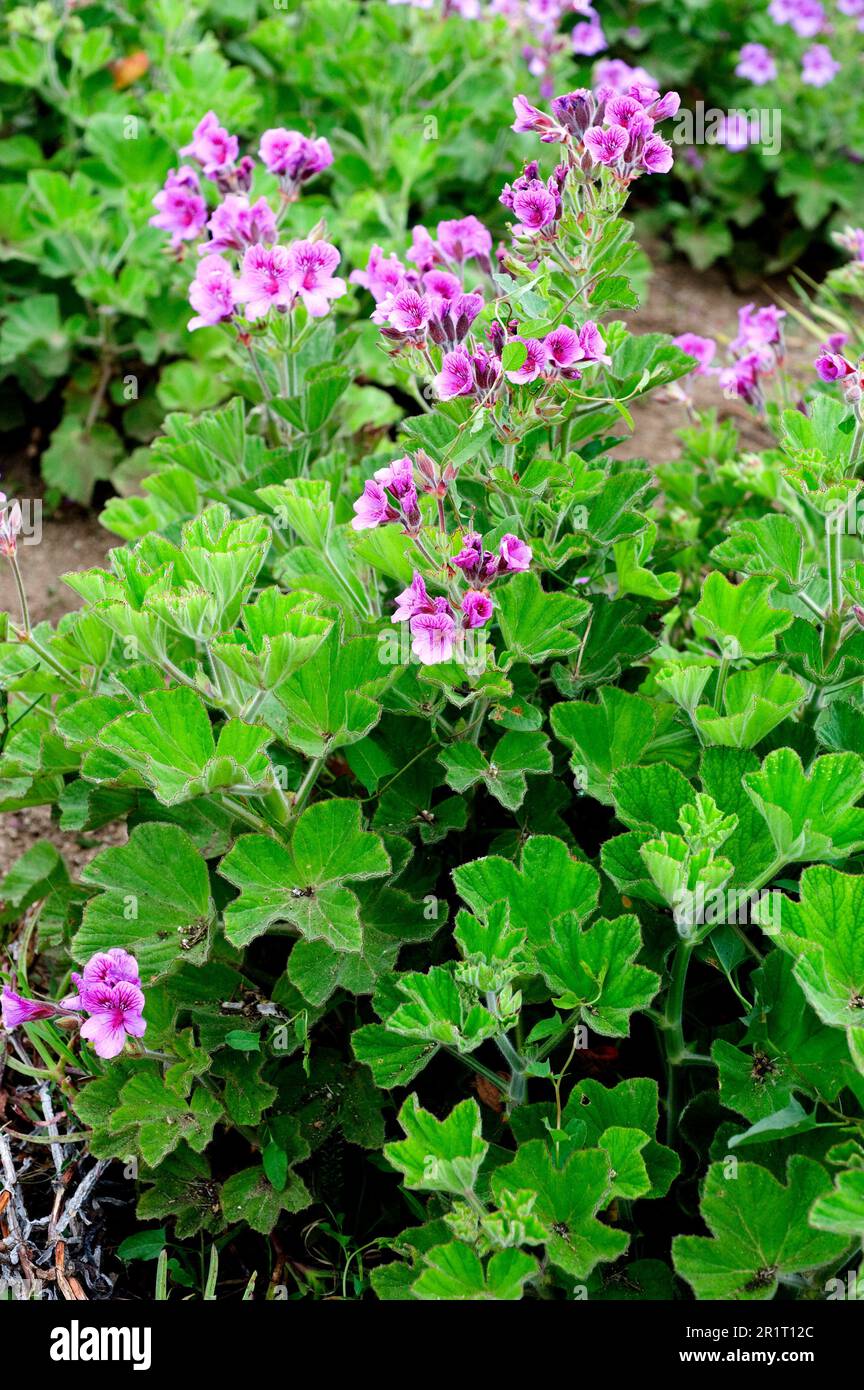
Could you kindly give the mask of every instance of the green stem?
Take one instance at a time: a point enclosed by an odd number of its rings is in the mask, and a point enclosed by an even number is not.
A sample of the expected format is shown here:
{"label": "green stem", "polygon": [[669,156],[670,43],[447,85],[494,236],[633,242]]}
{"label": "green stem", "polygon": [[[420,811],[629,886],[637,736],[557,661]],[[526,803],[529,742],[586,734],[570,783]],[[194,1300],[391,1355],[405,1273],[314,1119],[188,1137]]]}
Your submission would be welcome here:
{"label": "green stem", "polygon": [[683,1010],[687,974],[695,942],[691,940],[681,941],[677,945],[665,1004],[663,1020],[663,1037],[666,1060],[667,1087],[666,1100],[666,1133],[667,1143],[672,1144],[676,1136],[678,1107],[678,1069],[683,1063],[688,1053],[683,1031]]}
{"label": "green stem", "polygon": [[298,816],[302,810],[316,782],[324,763],[324,758],[322,756],[312,760],[293,798],[292,818]]}

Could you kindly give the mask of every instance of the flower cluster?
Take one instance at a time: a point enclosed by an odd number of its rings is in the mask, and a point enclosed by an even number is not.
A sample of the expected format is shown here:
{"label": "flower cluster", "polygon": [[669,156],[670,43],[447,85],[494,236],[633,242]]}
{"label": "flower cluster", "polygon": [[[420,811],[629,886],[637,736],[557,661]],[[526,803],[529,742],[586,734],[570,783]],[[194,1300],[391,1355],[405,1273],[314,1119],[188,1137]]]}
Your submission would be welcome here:
{"label": "flower cluster", "polygon": [[550,384],[559,379],[577,380],[582,376],[581,368],[610,362],[602,336],[596,324],[589,319],[579,330],[562,324],[542,338],[521,337],[514,331],[517,326],[512,319],[509,327],[512,336],[506,341],[521,344],[526,352],[519,366],[504,371],[500,352],[505,342],[503,328],[496,322],[490,331],[493,352],[481,345],[471,353],[463,345],[444,355],[440,371],[433,381],[439,399],[447,400],[462,396],[480,397],[484,405],[491,405],[506,381],[516,385],[525,385],[541,379]]}
{"label": "flower cluster", "polygon": [[849,340],[847,333],[839,332],[829,336],[822,346],[814,364],[818,378],[827,383],[840,382],[847,402],[858,410],[864,397],[864,362],[851,362],[844,352]]}
{"label": "flower cluster", "polygon": [[373,479],[366,482],[360,498],[353,505],[355,515],[351,524],[355,530],[371,529],[390,522],[400,522],[410,534],[415,534],[419,529],[421,522],[417,490],[414,480],[412,461],[405,456],[375,472]]}
{"label": "flower cluster", "polygon": [[673,162],[672,148],[656,131],[657,123],[675,115],[680,105],[680,95],[671,91],[661,95],[656,88],[633,82],[623,94],[610,85],[600,85],[594,93],[584,88],[554,99],[551,104],[551,116],[540,110],[521,95],[514,98],[515,120],[511,129],[520,133],[534,132],[546,143],[558,142],[566,146],[583,173],[598,175],[607,168],[624,187],[641,175],[669,172]]}
{"label": "flower cluster", "polygon": [[495,606],[488,587],[499,577],[528,569],[532,558],[531,548],[511,533],[502,536],[497,553],[484,549],[482,535],[469,531],[464,537],[461,549],[452,559],[451,567],[459,570],[467,584],[467,589],[452,588],[449,597],[429,595],[423,576],[415,570],[410,586],[397,596],[393,619],[397,623],[408,622],[412,638],[412,652],[422,664],[433,664],[449,660],[467,631],[485,627],[492,615]]}
{"label": "flower cluster", "polygon": [[26,998],[9,985],[4,986],[2,992],[2,1022],[7,1031],[23,1024],[58,1016],[85,1013],[89,1015],[80,1027],[81,1036],[91,1042],[97,1055],[104,1058],[116,1057],[123,1050],[127,1037],[142,1038],[147,1026],[142,1014],[145,1001],[140,984],[139,970],[135,958],[120,947],[96,954],[88,961],[81,974],[73,972],[72,979],[76,991],[58,1004]]}
{"label": "flower cluster", "polygon": [[[222,127],[211,111],[197,125],[192,141],[179,152],[198,162],[205,177],[216,183],[223,200],[210,212],[201,191],[198,173],[188,164],[170,172],[162,189],[153,200],[158,210],[149,223],[171,233],[172,248],[202,237],[205,229],[211,235],[197,247],[201,258],[188,294],[195,313],[189,323],[190,330],[226,323],[240,317],[251,323],[266,316],[271,308],[289,313],[301,302],[312,319],[327,315],[332,300],[346,293],[345,281],[333,274],[342,258],[336,248],[324,240],[299,240],[286,245],[279,244],[279,219],[265,197],[249,201],[256,161],[246,155],[238,163],[239,141]],[[283,206],[296,198],[301,185],[334,162],[327,140],[276,127],[262,133],[258,155],[268,172],[278,177]]]}
{"label": "flower cluster", "polygon": [[727,395],[741,399],[750,404],[762,406],[762,380],[772,376],[783,363],[785,355],[782,326],[786,313],[773,305],[758,308],[751,302],[739,310],[739,332],[729,345],[734,358],[731,364],[720,371],[718,379],[721,388]]}

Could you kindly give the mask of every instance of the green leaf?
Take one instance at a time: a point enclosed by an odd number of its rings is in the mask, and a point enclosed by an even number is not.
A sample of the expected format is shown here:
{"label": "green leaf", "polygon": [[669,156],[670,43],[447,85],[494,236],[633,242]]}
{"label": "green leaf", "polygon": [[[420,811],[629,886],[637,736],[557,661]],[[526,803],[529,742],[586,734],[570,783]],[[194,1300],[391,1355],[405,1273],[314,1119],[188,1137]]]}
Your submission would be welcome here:
{"label": "green leaf", "polygon": [[805,869],[800,881],[800,900],[783,896],[779,930],[772,923],[772,931],[781,946],[795,958],[795,975],[810,1003],[824,1023],[853,1032],[864,1030],[864,877],[842,873],[825,865]]}
{"label": "green leaf", "polygon": [[285,712],[284,737],[289,746],[311,757],[326,757],[338,748],[357,742],[379,721],[381,710],[375,698],[391,680],[396,668],[382,664],[378,641],[371,637],[359,637],[343,641],[335,625],[314,655],[277,688],[275,693]]}
{"label": "green leaf", "polygon": [[630,1013],[648,1006],[660,987],[660,979],[655,973],[633,962],[642,945],[638,918],[625,915],[612,921],[602,919],[586,929],[580,929],[579,919],[567,914],[551,924],[551,944],[536,951],[537,963],[552,991],[554,1005],[569,1010],[579,1009],[582,1018],[594,1031],[606,1036],[628,1036]]}
{"label": "green leaf", "polygon": [[247,945],[275,922],[290,922],[307,941],[322,939],[339,951],[359,951],[363,945],[363,933],[357,896],[346,884],[390,873],[390,859],[379,836],[361,828],[360,804],[356,802],[336,798],[310,806],[300,815],[288,847],[267,835],[242,835],[220,865],[219,872],[240,890],[240,896],[225,908],[225,934],[234,945]]}
{"label": "green leaf", "polygon": [[566,1125],[575,1120],[585,1127],[585,1147],[606,1147],[600,1137],[617,1128],[644,1133],[649,1142],[639,1150],[648,1174],[650,1188],[646,1195],[656,1198],[664,1196],[680,1170],[680,1160],[673,1150],[657,1142],[655,1137],[659,1119],[659,1096],[657,1083],[650,1078],[637,1077],[626,1079],[611,1087],[589,1078],[574,1086],[562,1116]]}
{"label": "green leaf", "polygon": [[75,959],[84,962],[94,953],[120,946],[135,955],[145,986],[187,960],[200,963],[207,958],[215,913],[211,897],[206,863],[189,836],[177,826],[153,822],[134,827],[126,844],[104,850],[81,872],[81,880],[103,890],[86,904],[81,927],[71,943]]}
{"label": "green leaf", "polygon": [[748,578],[738,585],[733,585],[721,573],[714,571],[705,580],[700,601],[692,611],[693,626],[697,635],[715,640],[724,656],[731,659],[764,657],[774,654],[776,635],[789,627],[794,615],[790,612],[772,608],[767,599],[775,586],[774,581],[759,577]]}
{"label": "green leaf", "polygon": [[512,660],[538,664],[553,656],[564,656],[578,649],[581,639],[572,629],[580,625],[591,608],[582,598],[563,592],[545,593],[538,578],[531,570],[514,576],[496,592],[499,626]]}
{"label": "green leaf", "polygon": [[287,1185],[279,1190],[274,1188],[260,1164],[231,1175],[223,1185],[221,1195],[222,1208],[227,1222],[244,1222],[255,1231],[266,1235],[275,1227],[283,1210],[293,1214],[311,1205],[312,1197],[302,1180],[294,1173],[290,1173]]}
{"label": "green leaf", "polygon": [[818,1229],[842,1236],[864,1240],[864,1169],[859,1168],[839,1174],[833,1191],[816,1199],[810,1212],[810,1225]]}
{"label": "green leaf", "polygon": [[423,1270],[411,1287],[412,1297],[423,1300],[515,1301],[524,1298],[524,1284],[537,1274],[537,1262],[524,1252],[513,1249],[499,1251],[490,1258],[485,1269],[477,1254],[460,1241],[434,1247],[425,1254]]}
{"label": "green leaf", "polygon": [[595,869],[583,861],[573,859],[564,843],[552,836],[532,836],[525,843],[519,868],[510,860],[493,855],[468,863],[453,871],[453,880],[458,892],[477,917],[487,920],[491,906],[506,900],[510,907],[510,923],[513,928],[524,931],[531,945],[542,946],[550,941],[550,922],[567,912],[582,921],[596,908],[600,885],[599,877]]}
{"label": "green leaf", "polygon": [[804,689],[795,677],[784,674],[774,666],[766,664],[733,674],[727,681],[724,693],[724,711],[722,715],[709,706],[699,706],[694,717],[707,742],[725,747],[752,748],[764,738],[804,700]]}
{"label": "green leaf", "polygon": [[471,1052],[488,1038],[500,1031],[500,1024],[487,1009],[465,998],[459,989],[451,969],[444,966],[434,966],[427,973],[413,972],[401,974],[395,977],[396,986],[407,1002],[401,1004],[387,1017],[387,1028],[396,1033],[455,1048],[462,1053]]}
{"label": "green leaf", "polygon": [[516,810],[521,806],[527,791],[526,774],[549,774],[552,770],[552,759],[546,736],[540,732],[511,732],[505,734],[488,756],[472,743],[464,741],[449,744],[439,755],[439,761],[445,766],[447,784],[461,794],[478,782],[483,782],[491,795],[509,810]]}
{"label": "green leaf", "polygon": [[765,759],[760,771],[746,774],[743,779],[744,787],[767,824],[778,858],[788,863],[798,860],[831,860],[844,859],[864,846],[864,810],[853,808],[864,792],[864,761],[854,753],[828,754],[814,759],[809,774],[805,774],[798,754],[791,748],[774,749]]}
{"label": "green leaf", "polygon": [[679,1235],[672,1240],[675,1269],[693,1288],[697,1299],[766,1300],[774,1297],[780,1278],[815,1272],[840,1258],[848,1241],[833,1234],[819,1234],[808,1228],[808,1213],[814,1202],[830,1190],[830,1180],[819,1164],[798,1154],[789,1160],[787,1186],[777,1181],[765,1168],[742,1162],[730,1173],[722,1163],[713,1164],[707,1174],[700,1209],[712,1237]]}
{"label": "green leaf", "polygon": [[222,1116],[222,1105],[210,1092],[199,1086],[195,1088],[188,1102],[176,1093],[165,1087],[161,1075],[151,1066],[135,1075],[122,1088],[119,1102],[109,1121],[109,1129],[114,1133],[135,1129],[138,1151],[149,1165],[157,1165],[183,1141],[195,1152],[202,1152],[211,1140],[215,1125]]}
{"label": "green leaf", "polygon": [[100,742],[125,761],[164,804],[169,805],[218,791],[235,791],[246,794],[273,785],[273,770],[263,749],[273,736],[266,729],[233,719],[223,724],[215,741],[210,720],[202,700],[191,690],[182,686],[166,691],[153,691],[141,697],[144,711],[122,715],[101,731]]}
{"label": "green leaf", "polygon": [[393,1033],[383,1024],[369,1024],[357,1029],[352,1036],[352,1048],[357,1059],[369,1067],[376,1085],[385,1089],[408,1085],[438,1052],[438,1046],[433,1043],[416,1041]]}
{"label": "green leaf", "polygon": [[641,762],[643,754],[654,736],[656,716],[651,703],[643,698],[612,687],[600,689],[598,703],[576,701],[554,705],[549,716],[554,734],[573,751],[571,762],[580,788],[606,804],[612,804],[611,777],[623,767]]}
{"label": "green leaf", "polygon": [[710,559],[723,568],[779,582],[788,590],[797,590],[806,582],[807,576],[804,565],[804,540],[797,523],[787,516],[771,513],[763,517],[732,522],[729,537],[710,552]]}
{"label": "green leaf", "polygon": [[385,1145],[384,1154],[393,1167],[402,1174],[405,1185],[412,1190],[446,1192],[462,1196],[473,1189],[489,1146],[482,1138],[480,1110],[476,1102],[469,1098],[456,1106],[445,1119],[441,1120],[421,1108],[414,1094],[406,1099],[399,1113],[399,1122],[406,1136],[404,1140]]}
{"label": "green leaf", "polygon": [[497,1170],[492,1176],[492,1186],[496,1199],[501,1202],[506,1192],[526,1190],[537,1193],[535,1212],[553,1231],[545,1249],[549,1260],[566,1274],[580,1280],[585,1279],[599,1262],[616,1260],[627,1249],[628,1235],[601,1222],[597,1215],[609,1204],[612,1183],[609,1156],[605,1149],[576,1150],[562,1165],[557,1166],[550,1151],[541,1139],[521,1144],[513,1162]]}

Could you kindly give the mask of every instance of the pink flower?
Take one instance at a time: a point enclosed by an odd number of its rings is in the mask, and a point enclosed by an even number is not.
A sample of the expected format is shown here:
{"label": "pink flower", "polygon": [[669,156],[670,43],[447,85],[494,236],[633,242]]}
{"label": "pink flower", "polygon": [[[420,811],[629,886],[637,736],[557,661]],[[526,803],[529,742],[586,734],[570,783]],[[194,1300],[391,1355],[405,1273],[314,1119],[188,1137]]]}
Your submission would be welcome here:
{"label": "pink flower", "polygon": [[544,142],[560,141],[565,137],[565,130],[546,114],[530,103],[524,95],[518,95],[513,98],[513,106],[516,118],[510,129],[517,133],[537,133]]}
{"label": "pink flower", "polygon": [[526,357],[520,367],[504,372],[507,379],[517,384],[525,384],[534,381],[542,372],[546,364],[546,350],[544,344],[538,339],[516,337],[510,341],[522,343],[526,350]]}
{"label": "pink flower", "polygon": [[515,231],[528,234],[548,226],[555,221],[558,208],[556,200],[544,182],[539,179],[533,179],[528,182],[528,186],[514,193],[512,204],[513,211],[519,219],[520,225]]}
{"label": "pink flower", "polygon": [[21,532],[23,523],[20,503],[16,500],[7,509],[5,496],[0,493],[0,501],[4,504],[0,506],[0,556],[11,560],[16,554],[18,536]]}
{"label": "pink flower", "polygon": [[802,59],[802,68],[801,79],[804,84],[819,88],[829,84],[840,70],[841,64],[834,59],[828,47],[823,44],[814,44],[804,52]]}
{"label": "pink flower", "polygon": [[382,248],[376,244],[371,248],[366,270],[353,270],[349,277],[350,282],[360,285],[368,290],[378,304],[389,295],[394,294],[405,287],[407,272],[398,257],[393,254],[385,257]]}
{"label": "pink flower", "polygon": [[658,135],[654,135],[647,139],[643,147],[640,160],[641,165],[648,174],[665,173],[671,169],[673,162],[673,152],[671,146]]}
{"label": "pink flower", "polygon": [[57,1007],[49,1003],[44,1003],[21,996],[8,985],[4,985],[2,991],[2,1025],[8,1031],[26,1023],[54,1016],[58,1013]]}
{"label": "pink flower", "polygon": [[493,601],[487,592],[478,590],[470,590],[465,594],[461,605],[463,616],[462,626],[466,629],[472,629],[484,626],[492,616],[493,608]]}
{"label": "pink flower", "polygon": [[599,88],[610,88],[612,94],[622,94],[627,92],[633,84],[641,84],[651,87],[656,87],[656,81],[644,68],[631,66],[621,59],[604,59],[594,65],[593,76],[595,86]]}
{"label": "pink flower", "polygon": [[394,508],[383,487],[372,479],[365,482],[363,494],[352,504],[355,515],[351,523],[354,530],[371,529],[386,523],[399,520],[400,513]]}
{"label": "pink flower", "polygon": [[297,131],[289,131],[283,128],[272,128],[262,134],[258,154],[270,173],[285,177],[292,183],[304,182],[333,163],[333,156],[328,141],[323,138],[312,140]]}
{"label": "pink flower", "polygon": [[410,586],[396,597],[396,607],[391,617],[394,622],[406,622],[421,613],[427,612],[431,613],[436,611],[433,601],[429,597],[423,577],[415,570]]}
{"label": "pink flower", "polygon": [[814,366],[818,376],[825,382],[831,382],[842,379],[854,373],[854,366],[841,355],[824,349],[815,360]]}
{"label": "pink flower", "polygon": [[200,121],[194,132],[192,141],[179,151],[180,155],[194,158],[201,164],[206,177],[213,179],[227,172],[236,160],[239,148],[237,137],[231,135],[221,126],[214,112],[210,111]]}
{"label": "pink flower", "polygon": [[735,74],[758,86],[764,85],[777,77],[777,64],[769,50],[762,43],[748,43],[743,45],[740,51],[738,63],[735,69]]}
{"label": "pink flower", "polygon": [[418,613],[410,621],[410,629],[412,636],[412,652],[423,665],[430,665],[449,660],[452,654],[456,628],[455,621],[444,598],[435,600],[435,611]]}
{"label": "pink flower", "polygon": [[532,551],[530,547],[511,533],[506,533],[501,540],[499,550],[500,557],[499,566],[500,571],[508,573],[524,571],[528,570],[532,557]]}
{"label": "pink flower", "polygon": [[603,363],[608,366],[612,360],[606,352],[605,342],[595,322],[588,319],[579,330],[579,344],[582,361]]}
{"label": "pink flower", "polygon": [[442,299],[451,300],[462,292],[462,285],[457,276],[440,269],[435,268],[423,274],[423,286],[428,293]]}
{"label": "pink flower", "polygon": [[423,336],[431,310],[430,300],[412,288],[406,288],[381,303],[372,316],[374,322],[387,322],[399,333],[414,337]]}
{"label": "pink flower", "polygon": [[413,466],[411,461],[406,455],[389,465],[377,470],[374,475],[374,480],[393,494],[397,499],[412,498],[416,501],[416,491],[413,478]]}
{"label": "pink flower", "polygon": [[446,258],[460,264],[472,258],[487,264],[492,247],[491,234],[475,216],[470,215],[463,218],[440,222],[437,227],[438,245]]}
{"label": "pink flower", "polygon": [[440,400],[446,400],[461,396],[474,394],[475,388],[474,368],[472,358],[465,347],[457,346],[454,350],[444,355],[441,371],[436,375],[433,383]]}
{"label": "pink flower", "polygon": [[330,300],[338,298],[346,293],[345,280],[332,275],[342,258],[335,247],[324,241],[313,242],[302,240],[293,243],[288,250],[290,260],[288,283],[293,291],[301,298],[310,317],[317,318],[325,316],[330,309]]}
{"label": "pink flower", "polygon": [[124,981],[140,986],[139,967],[135,957],[121,948],[112,948],[105,952],[98,952],[89,959],[80,974],[73,972],[71,978],[78,991],[78,1005],[70,1005],[68,1001],[64,1001],[64,1005],[70,1007],[82,1007],[89,1011],[91,1006],[88,1000],[93,990],[100,985],[113,986]]}
{"label": "pink flower", "polygon": [[578,333],[570,327],[562,325],[548,333],[543,341],[548,360],[552,365],[560,369],[570,369],[582,356]]}
{"label": "pink flower", "polygon": [[406,259],[413,262],[421,273],[430,269],[435,265],[440,263],[441,257],[437,245],[425,227],[419,224],[412,229],[412,244],[406,255]]}
{"label": "pink flower", "polygon": [[145,1000],[141,989],[131,981],[123,979],[114,984],[105,983],[94,985],[88,992],[86,1007],[91,1015],[80,1028],[81,1036],[91,1041],[98,1056],[105,1058],[117,1056],[123,1049],[127,1036],[142,1037],[147,1028],[142,1015]]}
{"label": "pink flower", "polygon": [[[189,330],[193,331],[201,327],[212,326],[231,319],[234,313],[236,301],[239,297],[239,284],[235,280],[230,267],[220,256],[210,255],[203,258],[198,265],[195,278],[189,288],[190,305],[197,311],[188,324]],[[264,248],[252,248],[260,251]]]}
{"label": "pink flower", "polygon": [[781,335],[781,320],[786,317],[786,311],[780,310],[774,305],[765,306],[758,309],[751,303],[742,307],[739,311],[739,334],[731,344],[732,350],[745,352],[779,343]]}
{"label": "pink flower", "polygon": [[266,199],[261,197],[251,207],[246,194],[229,194],[215,210],[207,225],[212,240],[199,247],[200,255],[212,255],[227,251],[241,252],[253,244],[273,244],[278,238],[275,215]]}
{"label": "pink flower", "polygon": [[592,17],[587,20],[577,22],[572,31],[572,46],[575,54],[581,56],[593,56],[606,49],[608,44],[597,16],[592,11]]}
{"label": "pink flower", "polygon": [[588,129],[584,138],[586,146],[595,164],[599,164],[610,167],[618,163],[625,151],[629,142],[628,132],[622,127],[614,125],[606,129],[594,126]]}
{"label": "pink flower", "polygon": [[686,354],[696,359],[696,365],[688,375],[695,376],[706,375],[716,352],[716,341],[688,332],[673,338],[673,344]]}
{"label": "pink flower", "polygon": [[752,405],[759,400],[759,377],[763,369],[763,362],[759,352],[752,352],[740,358],[729,367],[724,369],[719,373],[718,382],[722,390],[728,395],[737,397]]}
{"label": "pink flower", "polygon": [[235,288],[236,301],[245,306],[244,313],[248,320],[253,321],[266,315],[271,306],[283,309],[290,309],[296,296],[291,282],[294,265],[288,248],[277,244],[269,249],[259,244],[251,247],[245,252],[240,275]]}
{"label": "pink flower", "polygon": [[202,234],[207,218],[207,204],[200,194],[198,176],[190,166],[185,165],[168,173],[163,189],[151,200],[158,212],[149,218],[149,224],[171,233],[172,246],[176,248],[185,240],[193,239]]}

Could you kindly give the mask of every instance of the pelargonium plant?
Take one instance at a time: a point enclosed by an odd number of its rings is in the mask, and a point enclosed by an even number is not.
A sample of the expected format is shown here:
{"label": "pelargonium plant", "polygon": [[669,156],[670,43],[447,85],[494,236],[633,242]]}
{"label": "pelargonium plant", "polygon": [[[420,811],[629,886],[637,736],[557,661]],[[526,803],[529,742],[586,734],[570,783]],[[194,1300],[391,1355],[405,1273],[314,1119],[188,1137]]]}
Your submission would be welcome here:
{"label": "pelargonium plant", "polygon": [[[128,830],[72,880],[45,845],[28,852],[3,885],[10,971],[5,1008],[17,1066],[61,1090],[94,1155],[137,1172],[139,1221],[171,1223],[172,1240],[275,1233],[303,1296],[331,1288],[393,1300],[614,1298],[622,1279],[643,1298],[811,1298],[860,1259],[860,1232],[850,1208],[864,1152],[864,971],[856,858],[864,848],[858,695],[862,642],[852,544],[828,520],[858,487],[847,458],[817,452],[829,424],[846,438],[849,407],[819,388],[808,411],[783,414],[794,468],[771,456],[754,470],[710,421],[689,428],[681,466],[655,467],[616,448],[635,426],[629,403],[711,365],[707,349],[631,332],[616,315],[637,305],[628,275],[636,249],[621,214],[634,181],[661,176],[672,156],[661,130],[678,98],[635,81],[623,93],[574,90],[541,107],[518,95],[512,137],[528,161],[500,192],[509,234],[500,245],[469,206],[347,264],[323,219],[309,226],[299,188],[329,154],[310,132],[272,126],[253,148],[279,171],[279,206],[248,185],[243,145],[214,112],[188,133],[154,217],[186,280],[191,336],[215,327],[239,393],[220,410],[169,415],[139,495],[111,501],[105,521],[123,539],[106,566],[65,576],[83,605],[53,628],[28,617],[26,550],[7,511],[4,548],[21,596],[3,642],[2,809],[51,804],[68,831]],[[312,1221],[332,1243],[327,1275],[294,1258]],[[767,317],[750,311],[741,331],[764,338],[781,366]],[[662,1238],[643,1235],[648,1202],[667,1215]],[[371,395],[386,395],[398,413],[361,418]],[[196,201],[206,180],[220,195],[205,223]]]}

